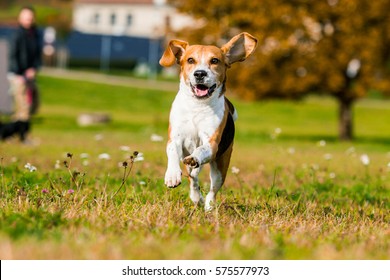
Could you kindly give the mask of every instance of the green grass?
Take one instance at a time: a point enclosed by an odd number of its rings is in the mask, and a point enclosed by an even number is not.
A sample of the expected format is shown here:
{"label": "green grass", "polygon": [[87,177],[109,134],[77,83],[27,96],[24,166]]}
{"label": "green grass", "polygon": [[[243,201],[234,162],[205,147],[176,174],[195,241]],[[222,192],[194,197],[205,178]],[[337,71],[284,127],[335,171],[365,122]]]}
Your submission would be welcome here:
{"label": "green grass", "polygon": [[[171,190],[162,185],[166,162],[165,142],[152,142],[149,137],[154,133],[166,137],[169,109],[175,93],[171,93],[50,78],[42,76],[39,81],[42,94],[42,105],[39,115],[34,118],[32,138],[37,145],[27,146],[21,145],[15,140],[0,144],[0,259],[349,259],[388,259],[390,255],[390,166],[390,122],[390,102],[382,100],[363,100],[357,103],[355,109],[356,141],[349,143],[337,142],[337,105],[332,99],[312,97],[297,103],[274,101],[247,103],[231,98],[239,113],[234,150],[231,165],[239,169],[238,173],[229,172],[227,180],[217,199],[217,209],[211,213],[204,213],[203,209],[194,207],[188,196],[188,185],[185,181],[179,188]],[[84,128],[77,125],[77,116],[83,112],[102,112],[110,114],[112,123]],[[131,163],[130,157],[134,151],[142,152],[144,160],[134,162],[129,176],[125,181],[123,162]],[[201,174],[203,192],[209,185],[206,167]],[[371,160],[368,166],[363,165],[359,157],[366,153]],[[29,162],[38,169],[32,173],[23,166]],[[111,155],[108,160],[98,158],[103,152]],[[121,146],[131,147],[129,152]]]}

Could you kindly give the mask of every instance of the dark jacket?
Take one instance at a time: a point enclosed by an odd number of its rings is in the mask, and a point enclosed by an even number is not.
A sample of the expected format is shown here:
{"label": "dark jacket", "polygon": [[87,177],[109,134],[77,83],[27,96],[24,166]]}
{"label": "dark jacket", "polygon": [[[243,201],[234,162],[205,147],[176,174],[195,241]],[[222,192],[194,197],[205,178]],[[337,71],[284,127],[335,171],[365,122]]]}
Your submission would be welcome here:
{"label": "dark jacket", "polygon": [[38,69],[41,65],[42,47],[42,40],[41,35],[37,28],[34,27],[28,30],[23,28],[24,27],[19,26],[14,35],[11,42],[10,49],[10,59],[9,68],[10,72],[20,75],[24,75],[25,71],[30,68]]}

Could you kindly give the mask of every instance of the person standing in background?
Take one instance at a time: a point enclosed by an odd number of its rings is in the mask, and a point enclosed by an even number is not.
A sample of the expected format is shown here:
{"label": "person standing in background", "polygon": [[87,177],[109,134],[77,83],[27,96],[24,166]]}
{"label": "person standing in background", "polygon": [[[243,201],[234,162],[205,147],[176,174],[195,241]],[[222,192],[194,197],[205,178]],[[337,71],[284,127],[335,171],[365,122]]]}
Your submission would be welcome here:
{"label": "person standing in background", "polygon": [[42,53],[42,38],[35,24],[35,9],[29,6],[21,9],[19,13],[18,21],[19,25],[12,39],[10,46],[9,78],[11,89],[14,99],[14,112],[12,128],[19,136],[21,141],[25,142],[26,138],[31,126],[30,122],[31,116],[37,110],[37,91],[35,83],[37,72],[41,65]]}

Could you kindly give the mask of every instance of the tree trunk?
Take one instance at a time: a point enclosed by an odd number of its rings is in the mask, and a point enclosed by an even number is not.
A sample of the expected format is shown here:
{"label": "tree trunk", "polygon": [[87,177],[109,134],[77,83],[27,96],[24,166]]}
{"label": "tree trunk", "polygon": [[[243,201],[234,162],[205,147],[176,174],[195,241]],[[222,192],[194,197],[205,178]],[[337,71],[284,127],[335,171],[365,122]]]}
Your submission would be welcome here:
{"label": "tree trunk", "polygon": [[353,113],[352,111],[353,99],[339,99],[339,136],[340,140],[345,141],[351,141],[353,138]]}

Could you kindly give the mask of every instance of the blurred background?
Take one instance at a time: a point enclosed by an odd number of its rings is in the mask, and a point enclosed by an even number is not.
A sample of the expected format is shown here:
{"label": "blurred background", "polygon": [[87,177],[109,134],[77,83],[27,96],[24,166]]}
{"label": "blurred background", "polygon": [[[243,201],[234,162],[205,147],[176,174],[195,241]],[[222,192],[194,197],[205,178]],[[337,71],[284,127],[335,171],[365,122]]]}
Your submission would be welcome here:
{"label": "blurred background", "polygon": [[233,0],[86,0],[2,0],[0,4],[0,39],[8,40],[17,24],[17,15],[22,5],[33,5],[37,13],[37,22],[43,33],[44,47],[44,66],[72,69],[85,69],[117,74],[129,73],[154,79],[162,77],[176,77],[177,68],[163,69],[157,64],[165,45],[171,38],[179,38],[194,43],[222,45],[239,32],[246,31],[259,38],[259,45],[254,55],[239,67],[232,67],[229,77],[229,89],[237,96],[249,101],[267,98],[298,100],[309,94],[334,96],[339,105],[339,138],[345,140],[353,139],[353,118],[352,109],[355,102],[362,97],[385,98],[390,93],[390,22],[389,18],[390,0],[289,0],[261,0],[255,1]]}

